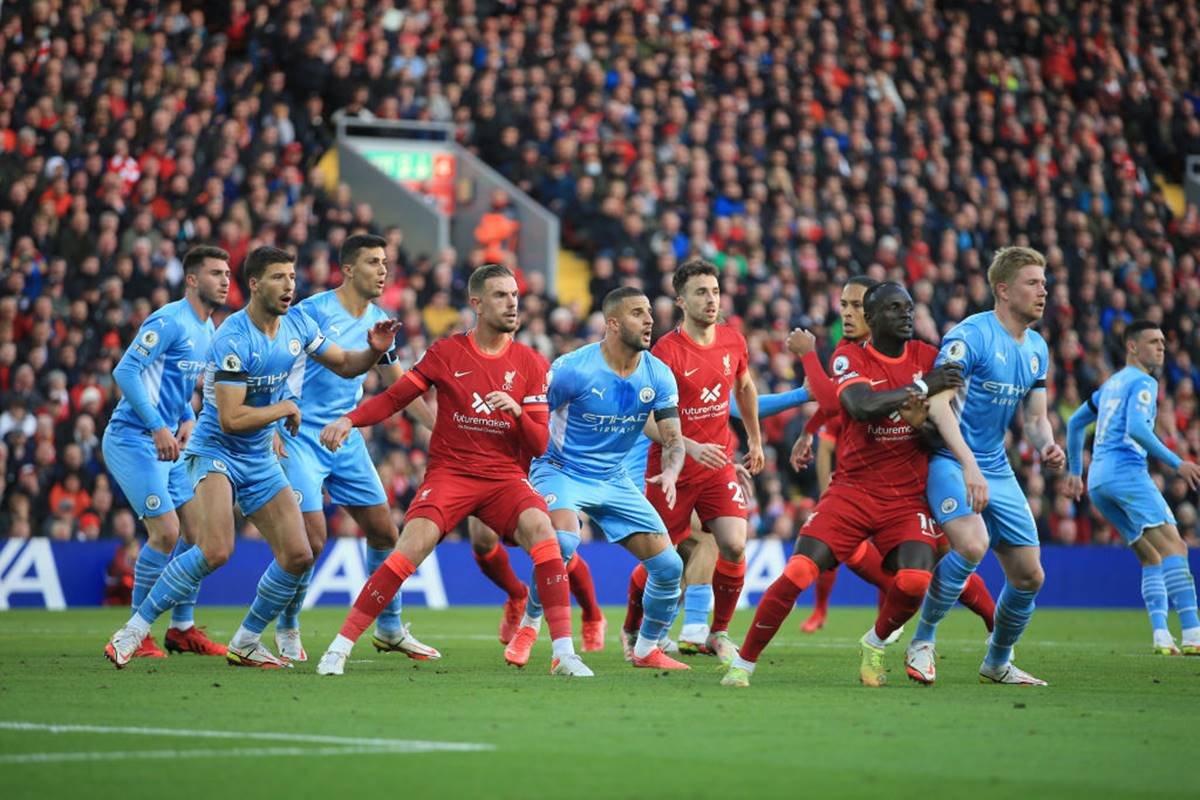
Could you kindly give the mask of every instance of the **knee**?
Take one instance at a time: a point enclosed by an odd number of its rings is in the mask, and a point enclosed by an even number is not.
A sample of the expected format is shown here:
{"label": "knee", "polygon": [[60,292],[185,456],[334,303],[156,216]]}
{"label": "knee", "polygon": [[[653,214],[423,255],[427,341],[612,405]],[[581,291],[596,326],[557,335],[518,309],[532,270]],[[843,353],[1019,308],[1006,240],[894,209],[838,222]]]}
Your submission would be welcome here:
{"label": "knee", "polygon": [[1044,572],[1040,566],[1023,574],[1009,577],[1007,582],[1015,588],[1027,592],[1038,592],[1044,583]]}
{"label": "knee", "polygon": [[288,572],[292,574],[300,574],[307,571],[313,565],[315,558],[311,550],[302,550],[304,551],[286,552],[281,554],[280,561],[281,566]]}
{"label": "knee", "polygon": [[900,592],[909,597],[917,599],[923,598],[927,591],[931,580],[931,574],[928,570],[912,569],[901,569],[896,572],[894,585]]}
{"label": "knee", "polygon": [[953,547],[963,558],[972,563],[977,564],[983,560],[987,553],[988,547],[988,543],[986,539],[974,537]]}
{"label": "knee", "polygon": [[743,560],[745,552],[745,546],[744,542],[732,542],[734,543],[722,544],[719,547],[719,552],[722,559],[729,562],[737,563]]}
{"label": "knee", "polygon": [[[365,535],[369,547],[380,550],[390,550],[394,548],[398,540],[399,536],[397,529],[393,526],[389,526],[379,530],[371,530],[366,532]],[[320,550],[314,547],[314,555],[319,555]]]}
{"label": "knee", "polygon": [[227,563],[231,556],[233,548],[231,544],[221,543],[215,544],[202,547],[201,550],[207,563],[212,570],[215,570]]}
{"label": "knee", "polygon": [[683,561],[677,552],[673,549],[667,549],[642,563],[645,564],[649,579],[659,583],[678,584],[683,575]]}

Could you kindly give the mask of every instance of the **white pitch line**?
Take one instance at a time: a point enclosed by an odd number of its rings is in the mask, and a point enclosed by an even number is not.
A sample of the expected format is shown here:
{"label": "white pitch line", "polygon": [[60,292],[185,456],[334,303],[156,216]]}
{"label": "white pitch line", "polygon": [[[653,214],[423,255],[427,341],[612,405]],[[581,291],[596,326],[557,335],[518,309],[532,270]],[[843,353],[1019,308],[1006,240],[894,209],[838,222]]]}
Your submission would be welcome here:
{"label": "white pitch line", "polygon": [[[171,729],[167,728],[106,726],[70,724],[47,724],[17,721],[0,721],[0,730],[39,731],[55,734],[90,733],[193,738],[254,740],[336,745],[343,749],[397,752],[472,752],[495,750],[494,745],[484,743],[446,742],[419,740],[387,739],[273,732],[256,732]],[[293,750],[321,754],[320,749],[308,748],[264,748],[285,751]],[[232,753],[234,750],[219,750],[210,752]],[[24,754],[29,755],[59,755],[55,754]],[[0,763],[10,757],[0,757]]]}
{"label": "white pitch line", "polygon": [[122,760],[203,758],[325,756],[420,753],[442,751],[450,748],[423,747],[405,748],[385,746],[381,747],[278,747],[178,750],[53,752],[0,755],[0,764],[31,764]]}

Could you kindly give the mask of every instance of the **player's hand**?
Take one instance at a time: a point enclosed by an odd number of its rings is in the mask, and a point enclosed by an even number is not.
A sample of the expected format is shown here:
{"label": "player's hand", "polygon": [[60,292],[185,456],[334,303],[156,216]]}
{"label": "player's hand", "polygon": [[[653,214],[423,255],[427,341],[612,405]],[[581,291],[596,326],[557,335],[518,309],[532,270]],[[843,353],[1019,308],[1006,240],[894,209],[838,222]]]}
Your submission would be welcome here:
{"label": "player's hand", "polygon": [[961,368],[958,364],[949,363],[931,370],[925,377],[925,382],[928,387],[929,396],[935,395],[947,389],[960,389],[964,384]]}
{"label": "player's hand", "polygon": [[964,467],[964,481],[966,486],[968,503],[974,513],[981,513],[988,503],[989,499],[988,484],[977,465]]}
{"label": "player's hand", "polygon": [[761,443],[750,443],[748,447],[748,451],[743,460],[743,464],[752,475],[756,475],[761,472],[765,465],[765,458]]}
{"label": "player's hand", "polygon": [[789,462],[794,470],[798,472],[806,468],[812,461],[814,457],[813,444],[813,438],[811,434],[804,432],[799,436],[794,444],[790,455]]}
{"label": "player's hand", "polygon": [[401,322],[397,320],[378,321],[368,332],[368,344],[374,350],[382,354],[388,352],[394,347],[396,334],[402,326]]}
{"label": "player's hand", "polygon": [[1176,473],[1184,479],[1193,491],[1200,490],[1200,464],[1192,462],[1184,461],[1180,465]]}
{"label": "player's hand", "polygon": [[276,429],[273,434],[273,443],[272,448],[274,453],[278,459],[282,460],[288,457],[284,441]]}
{"label": "player's hand", "polygon": [[1065,451],[1056,443],[1052,442],[1041,449],[1041,456],[1043,464],[1049,469],[1057,471],[1063,469],[1066,465],[1067,461]]}
{"label": "player's hand", "polygon": [[789,351],[796,357],[802,357],[815,348],[816,338],[814,334],[807,330],[802,328],[796,328],[787,336],[786,345]]}
{"label": "player's hand", "polygon": [[730,460],[724,448],[719,445],[711,443],[700,443],[690,439],[685,439],[685,449],[686,455],[706,467],[714,470],[723,468]]}
{"label": "player's hand", "polygon": [[486,395],[484,399],[493,409],[506,412],[515,417],[520,417],[522,413],[522,409],[519,403],[507,393],[500,391],[493,391]]}
{"label": "player's hand", "polygon": [[178,442],[175,437],[168,428],[163,427],[153,431],[153,440],[159,461],[173,462],[178,458],[180,447]]}
{"label": "player's hand", "polygon": [[322,445],[334,453],[345,441],[353,429],[353,424],[347,416],[342,416],[327,425],[322,429],[319,439]]}
{"label": "player's hand", "polygon": [[755,496],[755,486],[753,478],[747,469],[741,464],[734,463],[734,467],[736,478],[746,500]]}
{"label": "player's hand", "polygon": [[284,422],[284,426],[290,435],[295,436],[299,431],[301,420],[301,412],[297,404],[290,399],[281,401],[280,410],[283,412],[281,418]]}
{"label": "player's hand", "polygon": [[195,424],[195,420],[186,420],[178,426],[175,436],[180,452],[184,451],[194,429]]}
{"label": "player's hand", "polygon": [[1063,486],[1063,493],[1074,501],[1079,501],[1083,495],[1084,487],[1082,476],[1071,474],[1066,477]]}
{"label": "player's hand", "polygon": [[919,394],[911,394],[905,404],[898,411],[901,417],[905,421],[915,430],[919,430],[925,423],[928,417],[929,402],[927,397]]}
{"label": "player's hand", "polygon": [[676,486],[677,474],[664,471],[658,475],[646,479],[647,483],[658,484],[662,490],[669,509],[674,509],[676,501]]}

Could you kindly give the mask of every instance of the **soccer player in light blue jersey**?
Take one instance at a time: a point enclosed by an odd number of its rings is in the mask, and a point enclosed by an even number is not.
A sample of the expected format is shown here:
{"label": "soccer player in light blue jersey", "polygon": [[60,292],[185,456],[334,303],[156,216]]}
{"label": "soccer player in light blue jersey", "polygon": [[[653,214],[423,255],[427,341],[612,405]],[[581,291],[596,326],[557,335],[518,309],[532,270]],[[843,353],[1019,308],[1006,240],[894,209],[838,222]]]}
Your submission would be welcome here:
{"label": "soccer player in light blue jersey", "polygon": [[[167,304],[148,317],[112,373],[123,394],[105,430],[102,445],[106,466],[147,528],[147,541],[135,563],[132,605],[137,608],[173,556],[189,548],[197,523],[193,489],[179,455],[192,433],[196,418],[191,400],[215,329],[210,315],[226,301],[230,280],[229,255],[223,250],[206,245],[191,249],[184,255],[185,297]],[[165,642],[168,651],[224,656],[225,647],[212,642],[194,623],[194,593],[174,606]],[[134,656],[166,657],[148,633]]]}
{"label": "soccer player in light blue jersey", "polygon": [[[660,669],[688,669],[687,665],[668,657],[659,646],[678,600],[683,563],[670,542],[663,521],[626,472],[622,461],[653,417],[664,443],[662,472],[646,481],[660,486],[672,507],[675,500],[675,485],[685,454],[678,415],[677,385],[670,369],[648,352],[654,322],[649,301],[641,291],[626,286],[609,292],[602,305],[606,326],[604,339],[556,359],[549,374],[550,442],[545,454],[534,460],[529,479],[546,500],[565,563],[579,545],[579,512],[584,512],[597,523],[609,541],[621,544],[643,563],[648,575],[644,602],[645,612],[632,659],[633,666]],[[522,624],[504,652],[507,662],[519,666],[526,664],[540,628],[542,615],[536,591],[532,591]]]}
{"label": "soccer player in light blue jersey", "polygon": [[[298,501],[314,558],[323,550],[327,538],[322,489],[355,520],[365,537],[367,575],[375,572],[393,550],[398,537],[382,484],[360,431],[354,430],[336,454],[319,444],[321,428],[354,409],[362,397],[365,374],[346,379],[303,353],[296,361],[288,378],[288,391],[301,410],[300,430],[285,446],[284,470]],[[372,302],[385,288],[387,276],[386,239],[367,233],[348,236],[338,254],[344,281],[339,288],[311,296],[296,306],[313,320],[328,339],[347,350],[360,345],[373,325],[389,320],[387,314]],[[400,652],[415,660],[439,659],[441,653],[415,639],[401,620],[401,596],[399,592],[377,620],[373,644],[379,652]],[[275,638],[279,654],[295,662],[308,660],[300,639],[299,615],[312,575],[311,566],[301,577],[298,591],[277,620]],[[392,349],[376,366],[387,385],[396,382],[405,371]],[[432,430],[434,417],[420,398],[409,408]]]}
{"label": "soccer player in light blue jersey", "polygon": [[249,253],[244,266],[250,297],[246,308],[228,317],[212,340],[205,373],[204,404],[184,457],[197,502],[196,546],[170,562],[128,622],[114,634],[104,652],[117,668],[124,667],[156,618],[193,592],[203,578],[228,560],[234,546],[233,505],[236,501],[269,542],[275,557],[259,582],[254,603],[227,648],[226,658],[232,665],[271,668],[290,667],[290,661],[278,659],[261,644],[261,632],[295,596],[301,577],[314,561],[299,507],[272,446],[274,423],[282,420],[293,437],[301,424],[301,411],[293,400],[282,398],[285,381],[302,352],[347,379],[367,371],[392,349],[398,322],[378,322],[367,334],[368,347],[350,352],[327,340],[313,320],[300,310],[289,311],[295,292],[294,255],[266,245]]}
{"label": "soccer player in light blue jersey", "polygon": [[[1187,548],[1178,531],[1175,518],[1147,470],[1147,454],[1177,471],[1193,490],[1200,488],[1200,465],[1184,461],[1164,445],[1154,433],[1158,386],[1153,374],[1163,366],[1166,340],[1157,323],[1143,320],[1130,324],[1125,331],[1126,366],[1108,379],[1071,417],[1068,424],[1068,463],[1067,494],[1078,500],[1083,494],[1082,459],[1086,428],[1096,422],[1087,489],[1093,504],[1111,522],[1142,563],[1142,593],[1153,628],[1153,652],[1162,655],[1200,655],[1200,621],[1194,580],[1187,563]],[[1167,626],[1168,602],[1175,607],[1182,627],[1181,646],[1177,646]]]}
{"label": "soccer player in light blue jersey", "polygon": [[1065,467],[1065,453],[1053,439],[1045,387],[1049,355],[1044,339],[1030,328],[1042,318],[1046,300],[1045,257],[1028,247],[1009,247],[998,250],[987,273],[995,299],[995,310],[970,316],[952,329],[943,340],[936,365],[955,363],[961,365],[966,386],[951,400],[949,392],[931,400],[929,414],[946,446],[931,458],[927,488],[929,507],[953,548],[937,565],[920,613],[920,623],[906,654],[907,673],[916,681],[929,684],[936,680],[934,644],[937,624],[956,603],[965,584],[991,546],[1005,571],[1006,583],[995,608],[994,628],[979,675],[982,682],[1034,685],[1046,684],[1011,664],[1012,650],[1031,618],[1044,576],[1035,521],[1007,458],[1004,439],[1019,404],[1025,402],[1024,434],[1050,470]]}

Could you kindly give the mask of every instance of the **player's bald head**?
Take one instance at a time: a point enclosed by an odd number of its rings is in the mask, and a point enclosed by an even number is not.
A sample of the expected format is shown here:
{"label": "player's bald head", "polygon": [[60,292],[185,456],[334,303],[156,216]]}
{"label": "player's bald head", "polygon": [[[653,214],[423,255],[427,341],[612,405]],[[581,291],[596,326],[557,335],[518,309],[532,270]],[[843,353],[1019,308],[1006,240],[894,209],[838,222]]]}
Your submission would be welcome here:
{"label": "player's bald head", "polygon": [[877,312],[884,304],[898,295],[909,298],[908,290],[902,285],[893,281],[886,281],[869,286],[863,297],[863,303],[864,313],[869,316]]}

